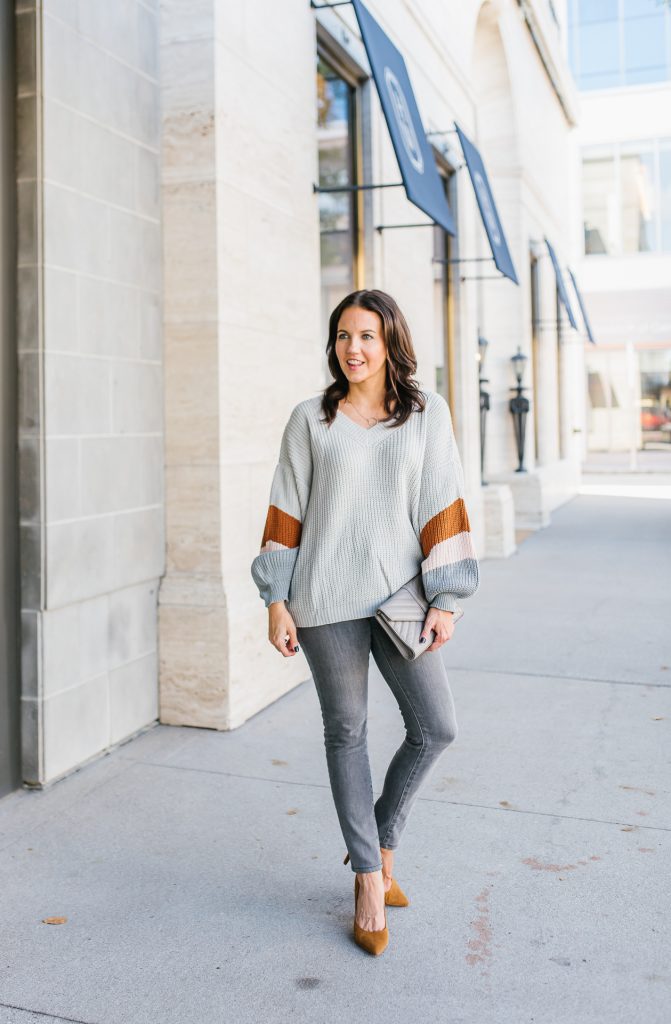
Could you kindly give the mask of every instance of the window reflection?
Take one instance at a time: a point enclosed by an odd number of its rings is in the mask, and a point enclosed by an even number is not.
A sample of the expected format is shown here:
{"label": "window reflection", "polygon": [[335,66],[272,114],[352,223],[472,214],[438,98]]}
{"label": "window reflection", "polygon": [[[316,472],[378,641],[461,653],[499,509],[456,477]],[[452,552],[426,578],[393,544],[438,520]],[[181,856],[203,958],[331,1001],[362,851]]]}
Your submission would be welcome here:
{"label": "window reflection", "polygon": [[643,17],[633,17],[626,22],[623,44],[624,48],[624,82],[629,85],[642,84],[666,79],[666,57],[667,41],[665,35],[664,11],[659,7],[655,14]]}
{"label": "window reflection", "polygon": [[585,160],[583,167],[583,208],[586,254],[603,254],[615,252],[617,245],[617,201],[614,158]]}
{"label": "window reflection", "polygon": [[581,84],[586,82],[590,88],[605,88],[619,85],[619,26],[617,21],[582,24],[579,31],[580,65]]}
{"label": "window reflection", "polygon": [[671,250],[671,139],[651,141],[643,145],[621,145],[584,155],[582,180],[585,253],[589,255],[600,254],[628,254]]}
{"label": "window reflection", "polygon": [[[449,234],[439,225],[435,225],[432,230],[433,238],[433,258],[438,262],[432,262],[433,270],[434,334],[435,388],[450,404],[451,398],[449,390],[449,367],[450,331],[451,327],[449,315],[450,287],[450,267],[445,261],[451,258],[451,246]],[[449,196],[451,173],[449,177],[440,177],[447,196]]]}
{"label": "window reflection", "polygon": [[578,19],[582,24],[596,21],[600,21],[617,18],[619,11],[619,5],[618,0],[577,0],[576,6],[578,15]]}
{"label": "window reflection", "polygon": [[656,248],[654,233],[654,166],[652,153],[623,154],[620,163],[622,203],[622,250],[626,253],[651,251]]}
{"label": "window reflection", "polygon": [[568,0],[570,65],[579,87],[584,90],[643,84],[671,78],[671,12],[668,4],[654,0]]}
{"label": "window reflection", "polygon": [[665,348],[639,350],[639,359],[641,386],[641,423],[643,443],[671,444],[671,349]]}
{"label": "window reflection", "polygon": [[[355,126],[354,113],[355,89],[319,54],[317,62],[317,124],[319,185],[323,187],[355,184]],[[354,191],[319,193],[322,302],[322,316],[325,340],[329,313],[342,297],[354,289],[354,263],[356,232],[356,204]]]}
{"label": "window reflection", "polygon": [[[435,389],[449,401],[448,388],[448,379],[446,363],[447,347],[447,295],[449,279],[448,266],[444,263],[433,262],[434,339],[435,381]],[[447,233],[437,225],[433,229],[433,244],[434,258],[440,260],[448,259]]]}

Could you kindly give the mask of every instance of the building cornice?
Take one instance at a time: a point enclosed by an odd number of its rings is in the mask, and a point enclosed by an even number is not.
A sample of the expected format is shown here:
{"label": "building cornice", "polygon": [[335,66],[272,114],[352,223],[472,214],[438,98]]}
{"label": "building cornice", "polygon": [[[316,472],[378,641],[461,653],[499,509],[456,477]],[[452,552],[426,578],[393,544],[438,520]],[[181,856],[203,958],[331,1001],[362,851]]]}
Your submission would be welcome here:
{"label": "building cornice", "polygon": [[516,0],[548,79],[556,95],[568,124],[573,128],[578,122],[578,100],[576,87],[561,52],[561,43],[558,25],[553,21],[548,3],[543,5],[537,0]]}

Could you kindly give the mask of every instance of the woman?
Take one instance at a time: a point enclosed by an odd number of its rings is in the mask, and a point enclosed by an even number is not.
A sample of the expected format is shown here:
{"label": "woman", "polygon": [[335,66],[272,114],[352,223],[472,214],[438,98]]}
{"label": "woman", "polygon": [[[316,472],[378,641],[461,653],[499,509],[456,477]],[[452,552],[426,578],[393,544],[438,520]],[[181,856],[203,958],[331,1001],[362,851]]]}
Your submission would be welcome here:
{"label": "woman", "polygon": [[[342,300],[330,316],[327,355],[333,382],[320,395],[300,401],[292,411],[283,433],[260,551],[251,564],[251,573],[269,613],[269,641],[286,657],[292,657],[303,647],[321,704],[327,764],[333,798],[355,879],[354,939],[367,951],[380,954],[389,942],[385,906],[409,903],[393,877],[393,856],[420,788],[457,731],[453,701],[444,664],[436,652],[453,636],[457,599],[472,596],[479,586],[479,568],[464,500],[463,472],[446,401],[435,392],[423,392],[412,378],[417,363],[408,324],[393,298],[380,290],[360,290]],[[367,688],[370,651],[400,707],[407,734],[388,767],[382,792],[374,803],[367,747]],[[419,660],[406,661],[374,617],[378,606],[420,570],[429,607],[421,636],[429,645]]]}

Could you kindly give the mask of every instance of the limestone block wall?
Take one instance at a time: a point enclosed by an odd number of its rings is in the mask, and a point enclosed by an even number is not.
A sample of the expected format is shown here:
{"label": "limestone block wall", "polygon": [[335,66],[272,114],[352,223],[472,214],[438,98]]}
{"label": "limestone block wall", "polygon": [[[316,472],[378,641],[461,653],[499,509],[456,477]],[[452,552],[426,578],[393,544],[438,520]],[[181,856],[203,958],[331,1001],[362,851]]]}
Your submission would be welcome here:
{"label": "limestone block wall", "polygon": [[37,786],[49,782],[157,719],[157,582],[164,569],[163,396],[160,277],[158,62],[155,0],[91,1],[81,4],[18,1],[16,14],[18,69],[18,179],[19,435],[22,596],[22,730],[24,782]]}
{"label": "limestone block wall", "polygon": [[291,61],[282,60],[278,41],[287,30],[285,6],[266,1],[222,5],[212,0],[174,0],[161,6],[166,374],[167,572],[160,591],[161,721],[222,729],[233,728],[307,677],[303,659],[283,659],[267,641],[267,613],[250,576],[250,563],[259,549],[282,429],[293,405],[320,388],[322,343],[319,337],[319,243],[317,205],[312,189],[317,163],[314,122],[316,109],[314,21],[308,9],[292,4]]}

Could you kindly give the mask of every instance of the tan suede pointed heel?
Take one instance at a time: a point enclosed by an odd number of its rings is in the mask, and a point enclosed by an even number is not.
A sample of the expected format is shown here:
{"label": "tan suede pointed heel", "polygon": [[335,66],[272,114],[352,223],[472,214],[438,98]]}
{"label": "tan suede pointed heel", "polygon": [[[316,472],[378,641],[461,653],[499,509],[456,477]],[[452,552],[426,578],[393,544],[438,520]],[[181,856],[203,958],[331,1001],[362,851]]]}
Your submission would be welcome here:
{"label": "tan suede pointed heel", "polygon": [[366,951],[374,955],[380,955],[388,945],[389,937],[386,914],[386,905],[384,911],[385,924],[384,928],[376,930],[367,930],[360,927],[357,923],[356,919],[359,884],[358,876],[355,875],[354,889],[355,903],[355,913],[353,929],[354,940],[358,945]]}
{"label": "tan suede pointed heel", "polygon": [[402,907],[409,905],[409,901],[394,878],[392,876],[391,886],[385,893],[385,903],[388,905]]}
{"label": "tan suede pointed heel", "polygon": [[[385,891],[385,904],[389,906],[394,906],[403,907],[409,905],[409,901],[393,876],[392,882],[389,890]],[[347,853],[343,863],[347,864],[349,860],[349,853]]]}

